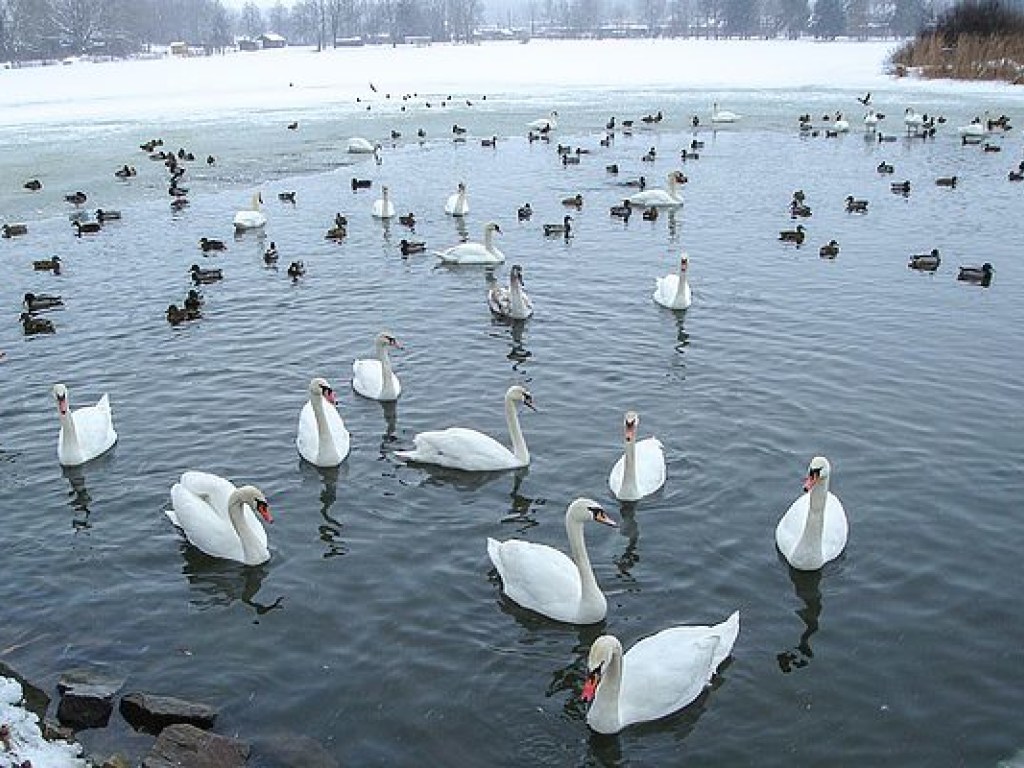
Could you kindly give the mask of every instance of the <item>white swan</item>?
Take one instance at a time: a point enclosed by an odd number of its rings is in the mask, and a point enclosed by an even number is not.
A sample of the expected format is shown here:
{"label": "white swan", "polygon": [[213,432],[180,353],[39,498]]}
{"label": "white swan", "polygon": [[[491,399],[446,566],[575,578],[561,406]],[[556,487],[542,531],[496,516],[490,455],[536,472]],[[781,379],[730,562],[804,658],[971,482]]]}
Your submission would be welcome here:
{"label": "white swan", "polygon": [[509,285],[507,289],[501,286],[495,280],[489,287],[487,299],[490,310],[496,315],[516,320],[525,319],[533,315],[533,308],[532,303],[524,288],[521,265],[512,265],[509,277]]}
{"label": "white swan", "polygon": [[445,214],[453,216],[466,216],[469,212],[466,187],[463,182],[459,182],[457,192],[449,196],[445,205]]}
{"label": "white swan", "polygon": [[554,620],[576,624],[589,624],[603,621],[607,612],[607,601],[596,581],[590,562],[584,538],[584,522],[591,520],[614,527],[618,526],[594,500],[579,497],[569,505],[565,517],[565,526],[570,548],[570,557],[553,547],[515,539],[499,542],[492,538],[487,538],[487,548],[490,559],[501,578],[504,593],[517,604]]}
{"label": "white swan", "polygon": [[684,250],[680,259],[680,266],[677,274],[670,274],[656,278],[656,287],[653,293],[653,298],[656,303],[669,309],[678,310],[687,309],[691,303],[691,290],[687,279],[688,257]]}
{"label": "white swan", "polygon": [[797,570],[810,571],[820,569],[825,563],[838,557],[845,547],[848,535],[848,523],[845,511],[839,499],[829,491],[830,465],[826,458],[818,456],[811,460],[804,486],[805,493],[795,500],[778,523],[775,534],[776,544],[791,566]]}
{"label": "white swan", "polygon": [[509,387],[505,395],[505,414],[513,448],[511,451],[503,445],[489,436],[475,430],[457,427],[420,433],[414,436],[414,449],[410,451],[398,451],[394,454],[401,459],[468,471],[493,471],[526,467],[531,459],[519,424],[516,403],[521,401],[524,406],[535,410],[530,393],[522,386],[514,385]]}
{"label": "white swan", "polygon": [[[299,418],[296,443],[299,452],[303,459],[319,467],[336,467],[348,456],[350,445],[350,435],[336,407],[336,398],[333,390],[325,379],[318,377],[311,379],[309,386],[309,399],[302,408]],[[324,406],[325,399],[330,407]]]}
{"label": "white swan", "polygon": [[259,565],[270,558],[266,531],[256,518],[254,511],[268,523],[274,522],[265,495],[256,487],[249,485],[237,489],[230,481],[213,474],[196,471],[186,471],[171,489],[172,509],[164,511],[173,524],[182,530],[189,542],[210,556],[238,561],[247,565]]}
{"label": "white swan", "polygon": [[878,124],[880,120],[878,115],[873,109],[866,113],[863,120],[865,129],[868,132],[876,132]]}
{"label": "white swan", "polygon": [[104,394],[95,406],[86,406],[71,412],[67,387],[63,383],[54,384],[52,391],[57,403],[61,426],[59,431],[57,451],[60,464],[64,466],[78,466],[101,455],[111,448],[118,439],[112,423],[112,414],[108,396]]}
{"label": "white swan", "polygon": [[557,126],[557,121],[558,115],[557,111],[552,110],[548,116],[532,121],[527,124],[527,127],[532,130],[547,131],[555,130]]}
{"label": "white swan", "polygon": [[672,627],[639,641],[625,655],[619,640],[611,635],[603,635],[594,641],[588,657],[588,673],[582,693],[583,700],[592,702],[587,715],[587,724],[598,733],[613,734],[632,724],[660,719],[683,708],[699,696],[723,661],[729,656],[739,632],[739,611],[715,626],[682,626]]}
{"label": "white swan", "polygon": [[685,177],[679,171],[671,171],[666,177],[668,189],[646,189],[633,194],[627,199],[631,206],[658,207],[671,207],[683,205],[683,200],[679,191],[678,185],[684,183]]}
{"label": "white swan", "polygon": [[924,122],[924,117],[921,113],[917,113],[912,107],[905,108],[904,123],[908,132],[913,132],[921,128]]}
{"label": "white swan", "polygon": [[489,222],[484,227],[483,243],[473,242],[466,242],[441,251],[433,252],[446,264],[495,264],[502,263],[505,258],[503,253],[493,245],[493,236],[495,232],[501,233],[499,225],[493,222]]}
{"label": "white swan", "polygon": [[372,216],[376,218],[383,219],[393,218],[395,215],[395,208],[389,197],[389,187],[383,186],[381,192],[382,197],[374,201],[372,208]]}
{"label": "white swan", "polygon": [[831,128],[838,133],[845,133],[849,131],[850,127],[849,121],[844,118],[841,112],[837,112]]}
{"label": "white swan", "polygon": [[636,439],[639,421],[638,413],[629,410],[624,416],[624,431],[625,451],[613,467],[609,476],[609,486],[616,498],[623,501],[635,501],[655,492],[665,483],[666,469],[662,443],[655,437],[650,437],[638,443]]}
{"label": "white swan", "polygon": [[359,137],[353,137],[348,140],[347,147],[347,152],[354,154],[371,154],[375,152],[376,146],[365,138]]}
{"label": "white swan", "polygon": [[376,359],[358,359],[353,362],[353,371],[352,386],[357,393],[365,397],[381,401],[396,401],[401,393],[401,385],[399,379],[393,372],[388,351],[389,347],[401,348],[399,341],[388,332],[381,332],[375,338]]}
{"label": "white swan", "polygon": [[717,102],[715,102],[712,109],[711,120],[712,123],[730,123],[737,122],[742,116],[729,110],[720,110]]}
{"label": "white swan", "polygon": [[961,137],[976,138],[984,137],[988,135],[988,131],[985,123],[979,118],[975,118],[972,122],[958,128],[958,132]]}
{"label": "white swan", "polygon": [[255,192],[253,195],[250,209],[243,209],[236,212],[233,220],[233,224],[236,232],[242,232],[248,230],[262,228],[267,222],[267,217],[260,209],[262,199],[259,192]]}

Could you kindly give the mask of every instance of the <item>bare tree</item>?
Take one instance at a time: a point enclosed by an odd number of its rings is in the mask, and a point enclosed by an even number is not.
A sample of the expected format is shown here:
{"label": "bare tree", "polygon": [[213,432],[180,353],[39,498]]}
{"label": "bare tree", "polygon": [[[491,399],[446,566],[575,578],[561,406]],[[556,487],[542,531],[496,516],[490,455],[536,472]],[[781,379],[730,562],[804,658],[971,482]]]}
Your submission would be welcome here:
{"label": "bare tree", "polygon": [[51,8],[52,20],[57,32],[70,46],[76,52],[85,53],[93,43],[99,39],[103,30],[109,25],[109,2],[105,0],[53,0]]}
{"label": "bare tree", "polygon": [[254,39],[258,37],[265,31],[265,27],[262,13],[258,5],[250,0],[242,7],[240,22],[240,30],[247,36]]}

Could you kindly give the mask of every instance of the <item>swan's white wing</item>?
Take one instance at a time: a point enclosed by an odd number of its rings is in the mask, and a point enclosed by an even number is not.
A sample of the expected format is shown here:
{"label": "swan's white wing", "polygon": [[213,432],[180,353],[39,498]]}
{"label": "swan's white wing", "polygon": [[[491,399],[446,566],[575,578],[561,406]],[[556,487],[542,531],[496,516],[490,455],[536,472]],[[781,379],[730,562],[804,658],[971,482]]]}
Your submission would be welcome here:
{"label": "swan's white wing", "polygon": [[[311,403],[307,400],[300,414],[297,432],[296,445],[301,456],[312,464],[319,465],[320,445],[315,415]],[[348,455],[350,447],[350,435],[336,407],[329,403],[324,402],[324,412],[328,427],[340,462]]]}
{"label": "swan's white wing", "polygon": [[662,443],[655,437],[650,437],[638,442],[636,446],[636,471],[638,491],[644,496],[655,492],[665,483],[666,475],[666,466]]}
{"label": "swan's white wing", "polygon": [[84,460],[89,460],[98,456],[110,449],[118,439],[112,424],[112,415],[108,395],[104,394],[95,406],[86,406],[73,411],[72,415],[79,444]]}
{"label": "swan's white wing", "polygon": [[617,497],[621,489],[623,481],[625,461],[625,456],[623,455],[618,460],[613,467],[609,476],[609,487]]}
{"label": "swan's white wing", "polygon": [[496,247],[489,250],[482,244],[474,242],[468,242],[454,246],[443,251],[434,252],[443,262],[463,264],[494,264],[504,261],[504,256]]}
{"label": "swan's white wing", "polygon": [[229,520],[225,508],[222,512],[210,503],[209,497],[201,496],[180,483],[176,483],[171,490],[173,515],[168,515],[175,524],[181,528],[189,542],[210,556],[242,561],[244,557],[241,541]]}
{"label": "swan's white wing", "polygon": [[[837,497],[829,491],[826,501],[822,537],[822,548],[823,564],[839,556],[845,547],[848,536],[848,521],[843,506]],[[809,510],[810,494],[804,493],[794,501],[778,523],[775,532],[776,544],[788,561],[790,561],[801,539]]]}
{"label": "swan's white wing", "polygon": [[515,539],[501,542],[488,538],[488,552],[491,560],[501,577],[505,594],[519,605],[559,621],[572,622],[578,621],[581,596],[581,586],[578,569],[571,559],[560,551],[548,546]]}
{"label": "swan's white wing", "polygon": [[653,294],[653,299],[663,306],[670,306],[675,297],[678,285],[678,275],[674,274],[670,274],[665,276],[656,278],[656,288]]}
{"label": "swan's white wing", "polygon": [[620,715],[623,725],[661,718],[684,707],[699,696],[719,666],[730,653],[739,631],[739,615],[736,611],[727,620],[716,626],[684,626],[670,628],[638,642],[624,655],[622,683],[620,693]]}
{"label": "swan's white wing", "polygon": [[488,304],[492,312],[501,316],[507,316],[511,313],[510,295],[509,290],[495,283],[490,288],[488,292]]}
{"label": "swan's white wing", "polygon": [[666,191],[662,189],[651,189],[642,191],[634,194],[628,198],[629,202],[633,205],[642,206],[656,206],[665,207],[682,205],[682,201],[673,197]]}
{"label": "swan's white wing", "polygon": [[370,359],[358,359],[353,362],[353,373],[352,386],[357,393],[365,397],[376,399],[380,394],[383,387],[383,368],[380,360]]}
{"label": "swan's white wing", "polygon": [[489,436],[475,430],[455,427],[444,430],[420,433],[414,436],[414,451],[396,452],[396,456],[412,461],[471,471],[481,471],[498,470],[519,467],[520,463],[509,449]]}
{"label": "swan's white wing", "polygon": [[848,521],[845,511],[841,502],[833,493],[829,492],[827,497],[824,515],[824,520],[822,548],[823,556],[826,561],[832,560],[839,556],[845,547],[848,536]]}

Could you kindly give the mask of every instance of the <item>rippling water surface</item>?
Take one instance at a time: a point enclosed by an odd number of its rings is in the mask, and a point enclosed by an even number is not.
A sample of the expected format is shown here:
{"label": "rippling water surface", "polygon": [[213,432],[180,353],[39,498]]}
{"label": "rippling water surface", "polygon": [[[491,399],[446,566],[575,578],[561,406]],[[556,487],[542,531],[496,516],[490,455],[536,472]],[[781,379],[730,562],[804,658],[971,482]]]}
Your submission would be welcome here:
{"label": "rippling water surface", "polygon": [[[1001,153],[960,146],[953,128],[984,109],[1024,116],[1019,94],[944,90],[914,95],[916,106],[949,117],[935,141],[799,138],[795,115],[859,109],[852,88],[729,91],[600,89],[540,98],[455,93],[447,111],[305,107],[298,132],[284,130],[292,115],[270,111],[150,124],[2,129],[2,218],[29,222],[29,236],[0,242],[4,398],[0,402],[0,504],[4,516],[2,657],[48,686],[69,666],[104,665],[127,676],[129,688],[176,694],[222,707],[218,729],[257,741],[256,765],[275,765],[272,748],[300,733],[347,765],[853,765],[994,765],[1018,750],[1024,679],[1020,590],[1024,346],[1022,193],[1005,175],[1021,158],[1019,138],[1000,139]],[[626,644],[676,623],[717,623],[738,607],[742,633],[710,691],[677,715],[606,738],[589,733],[579,696],[588,646],[603,631]],[[565,549],[564,509],[579,494],[599,499],[622,526],[586,532],[598,581],[610,598],[607,622],[593,627],[557,626],[504,601],[486,555],[485,537],[520,537]],[[184,544],[163,514],[173,481],[189,467],[260,485],[272,502],[271,561],[254,569],[208,559]],[[506,440],[501,397],[511,383],[527,385],[539,409],[521,416],[533,463],[522,472],[473,475],[406,467],[392,456],[422,430],[465,424]],[[827,455],[852,527],[846,554],[817,574],[792,573],[774,548],[773,532],[815,454]],[[484,268],[439,268],[430,254],[402,258],[397,241],[411,236],[443,249],[491,220],[501,224],[499,281],[519,262],[537,314],[512,326],[489,316]],[[58,421],[49,388],[63,380],[75,406],[110,393],[121,441],[107,457],[63,472],[54,455]],[[293,437],[312,375],[326,376],[337,388],[353,451],[337,471],[302,464]],[[621,506],[606,488],[627,408],[641,413],[641,436],[657,435],[667,447],[668,483],[653,497]],[[373,335],[387,326],[406,346],[393,357],[404,391],[396,408],[360,399],[348,387],[352,359],[371,355]],[[657,184],[675,167],[686,172],[685,207],[653,222],[609,218],[624,179],[643,174]],[[191,207],[170,213],[163,170],[136,147],[153,135],[218,161],[191,165]],[[172,329],[162,312],[186,293],[188,266],[221,266],[226,280],[206,288],[203,320]],[[74,238],[62,195],[79,187],[124,216],[93,237]],[[61,293],[55,336],[23,337],[15,315],[24,291]],[[675,270],[680,249],[689,251],[693,307],[675,314],[650,301],[655,277]],[[679,163],[693,113],[706,115],[712,97],[745,117],[724,131],[699,130],[700,160]],[[269,220],[265,238],[231,238],[230,219],[260,188]],[[797,187],[814,211],[803,248],[777,242]],[[369,217],[380,184],[389,184],[398,209],[417,213],[416,233]],[[599,148],[604,122],[660,110],[667,120]],[[544,238],[540,224],[562,219],[561,197],[583,194],[571,240]],[[526,141],[524,124],[555,107],[563,119],[553,145]],[[348,136],[387,137],[382,165],[343,153]],[[441,208],[459,180],[467,182],[471,208],[464,231]],[[907,96],[899,83],[873,96],[896,132]],[[988,289],[956,282],[957,265],[987,261],[997,270]],[[934,276],[907,270],[907,255],[938,247],[944,260]],[[97,749],[130,738],[118,722],[80,737]],[[349,237],[339,245],[321,237],[337,210],[349,215]],[[59,252],[67,268],[60,277],[32,271],[30,261]],[[593,149],[577,167],[558,163],[555,142]],[[200,236],[227,238],[228,251],[206,259],[195,245]],[[260,255],[270,239],[280,248],[282,269],[266,269]],[[867,216],[844,213],[847,194],[871,200]],[[819,259],[817,247],[835,237],[843,249],[835,262]],[[283,266],[299,258],[309,271],[293,284]],[[128,184],[110,176],[124,162],[140,168]],[[373,178],[374,189],[353,194],[350,177]],[[912,181],[909,197],[890,194],[890,180]],[[39,196],[19,190],[31,175],[45,181]],[[454,122],[470,128],[465,144],[449,139]],[[534,220],[517,222],[515,208],[531,201]],[[934,177],[956,174],[956,189],[935,187]],[[875,173],[883,158],[897,167],[893,178]],[[276,200],[285,189],[297,192],[295,206]],[[481,148],[479,138],[497,134],[497,149]]]}

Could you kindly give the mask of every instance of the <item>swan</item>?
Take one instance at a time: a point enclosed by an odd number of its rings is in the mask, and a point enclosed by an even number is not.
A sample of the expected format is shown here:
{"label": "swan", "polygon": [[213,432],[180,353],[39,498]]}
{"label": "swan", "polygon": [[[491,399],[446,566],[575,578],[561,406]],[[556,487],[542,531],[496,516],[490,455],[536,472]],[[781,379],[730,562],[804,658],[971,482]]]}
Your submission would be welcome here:
{"label": "swan", "polygon": [[[309,388],[309,399],[302,409],[299,418],[296,445],[301,456],[307,461],[319,467],[334,467],[339,465],[349,453],[350,443],[349,433],[336,407],[336,398],[333,390],[325,379],[317,377],[310,380]],[[324,407],[325,399],[332,407]]]}
{"label": "swan", "polygon": [[57,403],[61,426],[59,431],[57,451],[59,463],[64,466],[79,466],[101,455],[110,449],[118,439],[112,423],[112,414],[108,395],[104,394],[95,406],[84,406],[72,412],[70,408],[68,390],[63,383],[54,384],[52,391]]}
{"label": "swan", "polygon": [[399,341],[392,335],[386,331],[378,334],[375,339],[376,359],[358,359],[353,362],[353,371],[352,386],[357,393],[365,397],[381,401],[396,401],[401,393],[401,385],[398,378],[393,372],[387,347],[401,348]]}
{"label": "swan", "polygon": [[627,200],[632,206],[657,207],[670,207],[683,205],[683,201],[677,185],[684,183],[685,177],[677,171],[672,171],[666,177],[668,189],[645,189],[630,196]]}
{"label": "swan", "polygon": [[374,201],[372,209],[372,216],[381,219],[387,219],[395,216],[395,208],[389,197],[389,188],[386,186],[382,186],[381,193],[381,198]]}
{"label": "swan", "polygon": [[443,263],[452,264],[495,264],[502,263],[505,258],[503,253],[493,245],[493,232],[501,233],[499,225],[493,222],[488,222],[484,227],[483,244],[476,242],[466,242],[441,251],[434,251],[435,255],[439,257]]}
{"label": "swan", "polygon": [[592,702],[587,714],[587,724],[598,733],[613,734],[632,724],[660,719],[686,706],[699,696],[723,661],[729,656],[739,631],[739,612],[735,611],[726,621],[713,626],[681,626],[671,627],[639,641],[624,655],[620,641],[612,635],[602,635],[593,642],[588,658],[588,673],[582,693],[583,700]]}
{"label": "swan", "polygon": [[673,310],[685,310],[691,305],[691,291],[687,280],[688,258],[687,253],[682,253],[678,274],[670,274],[656,278],[656,288],[653,293],[653,300],[660,305]]}
{"label": "swan", "polygon": [[445,205],[445,214],[453,216],[464,216],[469,213],[469,209],[466,191],[466,187],[463,182],[459,182],[457,192],[449,196]]}
{"label": "swan", "polygon": [[864,116],[863,123],[867,132],[876,132],[879,121],[879,115],[872,109]]}
{"label": "swan", "polygon": [[844,118],[841,112],[837,112],[833,124],[833,130],[840,133],[845,133],[849,131],[850,126],[849,121]]}
{"label": "swan", "polygon": [[578,497],[568,507],[565,517],[565,527],[569,541],[570,557],[553,547],[515,539],[500,542],[492,538],[487,538],[487,549],[491,561],[501,577],[504,593],[517,604],[554,620],[575,624],[589,624],[603,621],[607,612],[607,601],[596,581],[590,562],[584,538],[583,524],[589,520],[613,527],[618,526],[594,500]]}
{"label": "swan", "polygon": [[348,140],[347,147],[347,152],[353,154],[373,154],[375,151],[375,145],[365,138],[359,137],[353,137]]}
{"label": "swan", "polygon": [[811,460],[803,487],[806,492],[795,500],[780,520],[775,531],[776,544],[790,565],[797,570],[810,571],[820,569],[825,563],[838,557],[845,547],[848,535],[848,523],[844,508],[839,499],[829,491],[830,464],[826,458],[818,456]]}
{"label": "swan", "polygon": [[636,439],[639,420],[638,413],[629,410],[624,416],[624,429],[625,451],[613,467],[609,476],[609,485],[614,495],[621,501],[636,501],[656,491],[665,483],[666,469],[662,443],[655,437],[650,437],[637,443]]}
{"label": "swan", "polygon": [[526,319],[534,313],[532,303],[524,289],[521,265],[512,265],[509,277],[509,285],[507,289],[494,282],[490,286],[487,299],[489,307],[494,314],[516,320]]}
{"label": "swan", "polygon": [[976,118],[970,123],[958,128],[959,135],[962,137],[975,137],[980,138],[988,135],[986,124],[981,121],[980,118]]}
{"label": "swan", "polygon": [[922,127],[924,120],[924,116],[921,114],[916,112],[913,107],[908,107],[905,109],[904,122],[908,132],[913,132]]}
{"label": "swan", "polygon": [[182,530],[189,542],[210,556],[238,561],[246,565],[257,565],[267,561],[270,557],[266,532],[256,519],[256,513],[268,523],[274,522],[265,495],[256,487],[249,485],[237,488],[228,480],[213,474],[197,471],[185,471],[171,489],[172,509],[164,512],[173,524]]}
{"label": "swan", "polygon": [[548,117],[543,117],[528,123],[527,126],[530,130],[545,131],[549,131],[554,130],[557,126],[557,119],[558,115],[557,111],[552,110]]}
{"label": "swan", "polygon": [[420,433],[414,436],[414,451],[396,451],[395,456],[408,461],[431,464],[468,471],[493,471],[526,467],[531,459],[519,424],[516,403],[521,402],[530,409],[535,410],[531,394],[522,386],[514,385],[509,387],[505,395],[505,415],[513,447],[511,451],[503,445],[489,436],[475,430],[457,427]]}
{"label": "swan", "polygon": [[736,122],[742,117],[738,114],[727,110],[720,110],[717,101],[713,105],[711,120],[712,123],[731,123]]}
{"label": "swan", "polygon": [[251,208],[240,210],[235,214],[233,221],[234,227],[236,232],[242,232],[248,230],[262,228],[267,222],[267,218],[260,209],[262,199],[259,192],[254,192],[252,199]]}

